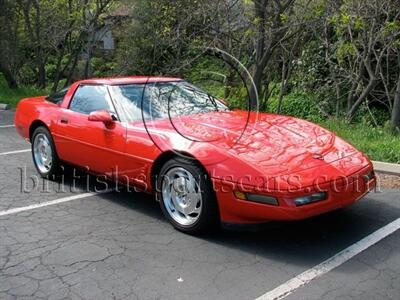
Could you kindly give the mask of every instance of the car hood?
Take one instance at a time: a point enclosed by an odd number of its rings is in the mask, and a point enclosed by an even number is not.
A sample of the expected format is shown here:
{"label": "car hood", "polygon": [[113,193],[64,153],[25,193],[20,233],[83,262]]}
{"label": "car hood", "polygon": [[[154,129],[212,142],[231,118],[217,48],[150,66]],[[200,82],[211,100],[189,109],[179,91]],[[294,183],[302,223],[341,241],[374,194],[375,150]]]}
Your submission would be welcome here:
{"label": "car hood", "polygon": [[[217,158],[211,162],[212,167],[207,167],[213,177],[221,177],[232,173],[232,180],[237,182],[237,177],[244,174],[268,176],[276,176],[292,174],[306,174],[312,178],[309,171],[302,173],[307,170],[313,169],[312,174],[319,175],[327,174],[346,177],[369,164],[369,160],[352,146],[325,129],[310,122],[287,116],[273,114],[259,113],[236,110],[237,111],[217,112],[184,116],[167,120],[157,120],[149,123],[152,131],[171,132],[180,137],[180,144],[184,147],[175,147],[171,144],[171,148],[189,152],[206,165],[211,157]],[[182,143],[183,139],[187,143]]]}

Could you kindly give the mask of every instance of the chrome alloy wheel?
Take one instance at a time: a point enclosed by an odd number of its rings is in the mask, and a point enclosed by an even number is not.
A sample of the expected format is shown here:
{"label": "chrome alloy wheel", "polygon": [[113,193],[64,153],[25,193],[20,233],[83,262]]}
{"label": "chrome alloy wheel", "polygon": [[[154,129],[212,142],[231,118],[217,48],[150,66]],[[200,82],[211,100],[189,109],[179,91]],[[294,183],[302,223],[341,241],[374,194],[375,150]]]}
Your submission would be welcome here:
{"label": "chrome alloy wheel", "polygon": [[198,183],[190,172],[184,168],[180,167],[173,167],[162,177],[162,200],[169,215],[178,223],[183,226],[189,226],[194,224],[199,219],[202,207],[202,195],[200,187]]}
{"label": "chrome alloy wheel", "polygon": [[53,160],[51,144],[48,138],[45,134],[41,133],[40,133],[35,136],[35,138],[33,144],[33,151],[35,162],[37,166],[41,173],[47,173],[51,169]]}

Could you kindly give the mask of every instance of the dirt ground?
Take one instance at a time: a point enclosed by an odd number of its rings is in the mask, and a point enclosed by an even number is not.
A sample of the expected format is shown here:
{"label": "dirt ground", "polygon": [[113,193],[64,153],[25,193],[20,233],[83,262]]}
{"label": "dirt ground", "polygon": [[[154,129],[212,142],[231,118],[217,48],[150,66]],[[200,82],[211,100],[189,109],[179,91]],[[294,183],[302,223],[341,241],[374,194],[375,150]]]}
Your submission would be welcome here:
{"label": "dirt ground", "polygon": [[400,176],[397,176],[380,173],[377,173],[378,181],[378,185],[379,183],[382,188],[399,189],[400,189]]}

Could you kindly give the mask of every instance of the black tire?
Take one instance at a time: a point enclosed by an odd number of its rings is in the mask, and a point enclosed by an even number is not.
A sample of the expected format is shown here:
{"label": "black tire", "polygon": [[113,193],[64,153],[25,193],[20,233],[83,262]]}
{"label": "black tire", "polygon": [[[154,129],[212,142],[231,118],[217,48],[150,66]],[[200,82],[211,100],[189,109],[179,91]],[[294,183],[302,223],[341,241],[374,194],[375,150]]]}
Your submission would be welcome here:
{"label": "black tire", "polygon": [[[31,144],[31,148],[32,158],[37,171],[42,178],[51,179],[55,180],[56,176],[60,175],[62,170],[58,156],[56,150],[52,136],[48,129],[45,127],[41,126],[36,128],[32,136]],[[35,140],[40,134],[46,136],[50,146],[51,152],[51,157],[52,161],[51,166],[48,170],[45,171],[39,167],[37,162],[35,158],[35,150],[34,148]]]}
{"label": "black tire", "polygon": [[[160,202],[160,206],[164,215],[173,226],[173,227],[182,232],[194,235],[206,233],[212,230],[219,229],[220,225],[220,221],[218,205],[215,193],[212,187],[212,184],[207,174],[200,164],[193,160],[180,157],[176,157],[166,162],[161,169],[156,181],[156,199]],[[162,189],[163,181],[167,172],[172,169],[179,167],[184,168],[192,174],[200,188],[202,200],[202,206],[201,211],[194,224],[188,225],[183,225],[178,222],[171,216],[166,207],[163,198]]]}

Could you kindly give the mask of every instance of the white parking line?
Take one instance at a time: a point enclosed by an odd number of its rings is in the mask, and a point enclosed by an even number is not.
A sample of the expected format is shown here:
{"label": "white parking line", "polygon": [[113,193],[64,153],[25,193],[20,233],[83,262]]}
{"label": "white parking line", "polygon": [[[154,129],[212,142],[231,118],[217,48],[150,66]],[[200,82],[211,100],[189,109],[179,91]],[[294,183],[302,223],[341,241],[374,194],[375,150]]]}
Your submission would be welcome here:
{"label": "white parking line", "polygon": [[8,155],[12,154],[16,154],[21,153],[29,152],[32,150],[30,149],[26,149],[22,150],[19,150],[7,152],[0,153],[0,156]]}
{"label": "white parking line", "polygon": [[62,198],[46,202],[30,205],[28,206],[15,208],[3,211],[0,211],[0,217],[2,216],[14,214],[39,208],[54,205],[71,201],[89,197],[94,195],[107,193],[112,191],[112,189],[109,189],[104,191],[98,192],[91,192]]}
{"label": "white parking line", "polygon": [[311,281],[325,274],[344,263],[355,256],[378,242],[389,235],[400,229],[400,217],[394,221],[376,231],[354,244],[343,250],[337,254],[314,267],[302,273],[256,299],[257,300],[283,299],[299,288],[307,284]]}
{"label": "white parking line", "polygon": [[8,128],[15,127],[15,125],[0,125],[0,128]]}

